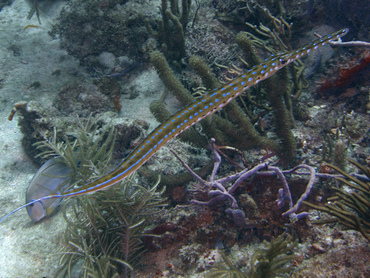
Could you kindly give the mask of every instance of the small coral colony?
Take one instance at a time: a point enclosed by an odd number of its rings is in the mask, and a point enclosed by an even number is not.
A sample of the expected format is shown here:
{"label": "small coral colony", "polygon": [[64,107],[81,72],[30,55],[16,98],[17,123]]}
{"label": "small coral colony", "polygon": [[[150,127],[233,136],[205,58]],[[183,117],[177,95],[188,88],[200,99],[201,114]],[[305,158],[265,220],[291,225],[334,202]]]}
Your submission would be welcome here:
{"label": "small coral colony", "polygon": [[[35,100],[16,104],[9,119],[16,113],[24,136],[22,143],[25,151],[40,168],[28,187],[25,206],[31,219],[37,223],[58,213],[64,216],[68,226],[60,240],[58,277],[275,277],[289,273],[294,278],[316,273],[312,268],[316,259],[329,262],[321,271],[335,276],[329,260],[333,255],[344,260],[340,242],[370,244],[370,191],[369,116],[370,108],[369,59],[370,18],[364,16],[357,25],[353,14],[361,15],[360,1],[292,1],[190,1],[73,0],[66,3],[48,34],[60,40],[62,48],[78,59],[87,78],[66,86],[54,99],[54,110],[47,109]],[[145,71],[156,72],[163,84],[163,90],[155,92],[155,100],[141,102],[146,93],[129,84]],[[126,107],[125,102],[141,107],[146,103],[152,115],[161,125],[148,133],[149,124],[138,113],[133,120],[121,116]],[[41,1],[34,1],[29,17],[35,13],[42,22],[42,10],[50,7]],[[369,271],[369,266],[362,265],[348,271]],[[342,14],[346,27],[334,20]],[[51,75],[57,79],[64,71],[59,70]],[[348,42],[342,42],[341,37],[348,33]],[[152,86],[142,81],[144,87]]]}

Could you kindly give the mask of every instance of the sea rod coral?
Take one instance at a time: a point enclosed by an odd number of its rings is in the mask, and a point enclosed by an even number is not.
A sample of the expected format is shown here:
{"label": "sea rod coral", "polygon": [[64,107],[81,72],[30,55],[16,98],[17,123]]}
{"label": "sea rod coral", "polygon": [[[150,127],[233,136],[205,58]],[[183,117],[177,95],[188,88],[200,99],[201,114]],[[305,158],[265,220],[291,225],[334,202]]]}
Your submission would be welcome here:
{"label": "sea rod coral", "polygon": [[[243,211],[239,209],[238,203],[233,195],[242,182],[246,179],[254,175],[265,175],[263,176],[277,175],[283,184],[283,188],[279,190],[279,196],[276,202],[279,207],[282,207],[287,201],[290,209],[282,214],[284,216],[288,216],[292,219],[299,219],[308,216],[306,212],[296,214],[301,204],[308,196],[312,188],[316,176],[316,172],[314,168],[308,165],[302,164],[297,166],[292,169],[283,171],[277,167],[264,163],[259,164],[251,169],[246,169],[240,172],[218,179],[214,179],[221,163],[221,156],[217,151],[215,145],[215,140],[211,139],[211,148],[215,161],[213,169],[209,181],[205,181],[199,176],[187,165],[183,161],[174,151],[172,151],[186,169],[200,184],[195,190],[204,191],[208,194],[209,199],[206,202],[194,199],[190,202],[198,205],[211,205],[224,202],[228,199],[231,203],[231,208],[226,209],[226,213],[232,217],[237,225],[243,227],[245,224],[245,216]],[[306,189],[294,206],[288,182],[285,177],[285,174],[293,174],[291,173],[309,175],[309,180],[307,184]],[[235,181],[227,190],[224,185],[224,184],[232,182]],[[308,170],[308,173],[296,172],[300,169]]]}

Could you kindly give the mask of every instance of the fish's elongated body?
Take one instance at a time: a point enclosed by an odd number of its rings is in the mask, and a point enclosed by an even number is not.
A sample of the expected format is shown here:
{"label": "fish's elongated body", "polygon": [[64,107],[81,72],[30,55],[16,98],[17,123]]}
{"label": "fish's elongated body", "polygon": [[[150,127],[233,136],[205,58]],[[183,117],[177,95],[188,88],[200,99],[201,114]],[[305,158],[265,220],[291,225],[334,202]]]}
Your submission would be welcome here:
{"label": "fish's elongated body", "polygon": [[[16,211],[33,203],[51,198],[59,198],[70,197],[90,193],[104,189],[122,180],[131,174],[140,167],[162,147],[185,130],[204,118],[214,113],[249,88],[261,81],[271,76],[282,68],[323,45],[329,42],[337,40],[348,32],[348,29],[343,29],[332,34],[323,37],[299,49],[272,56],[259,65],[255,66],[251,69],[235,79],[230,83],[209,93],[189,104],[166,120],[155,129],[112,171],[95,180],[80,187],[58,194],[47,196],[18,208]],[[0,222],[8,216],[8,213]]]}

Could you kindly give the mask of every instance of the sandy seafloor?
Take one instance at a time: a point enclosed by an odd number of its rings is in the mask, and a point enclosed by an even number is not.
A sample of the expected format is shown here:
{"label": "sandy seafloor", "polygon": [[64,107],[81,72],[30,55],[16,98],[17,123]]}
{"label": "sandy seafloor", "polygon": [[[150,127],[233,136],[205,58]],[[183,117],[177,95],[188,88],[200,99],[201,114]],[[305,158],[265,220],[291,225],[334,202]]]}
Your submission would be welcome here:
{"label": "sandy seafloor", "polygon": [[[30,181],[37,170],[23,151],[21,145],[22,134],[17,124],[17,115],[12,121],[8,121],[8,116],[14,104],[22,100],[26,101],[36,99],[50,106],[52,99],[62,86],[62,82],[50,81],[50,75],[53,71],[58,60],[61,55],[66,55],[64,51],[59,49],[59,44],[57,40],[52,40],[47,33],[52,17],[58,14],[58,7],[53,8],[47,17],[42,15],[42,28],[31,28],[24,30],[25,26],[32,24],[39,25],[36,16],[30,20],[26,18],[30,8],[25,1],[15,1],[12,5],[4,8],[0,13],[0,77],[6,79],[0,91],[0,146],[1,150],[0,169],[1,180],[0,215],[3,216],[24,203],[26,189]],[[0,278],[17,277],[51,277],[57,266],[57,256],[53,255],[58,247],[56,237],[63,229],[65,225],[63,220],[59,215],[37,225],[33,225],[25,209],[10,217],[0,224]],[[38,80],[42,85],[42,93],[36,95],[26,89],[31,83]],[[22,51],[21,56],[14,56],[12,51],[7,48],[14,44],[20,46]],[[63,66],[67,67],[78,66],[77,62],[72,59],[68,59]]]}
{"label": "sandy seafloor", "polygon": [[[24,204],[26,189],[37,169],[23,151],[21,145],[22,133],[17,125],[18,119],[16,114],[12,122],[7,119],[15,103],[22,101],[36,100],[42,103],[44,107],[50,106],[53,100],[65,85],[80,78],[84,71],[79,69],[79,62],[60,48],[58,39],[53,40],[48,34],[54,18],[58,16],[64,2],[56,3],[47,9],[47,14],[41,12],[41,28],[28,28],[24,31],[24,27],[30,24],[39,25],[36,15],[30,21],[26,18],[30,9],[26,1],[17,0],[10,6],[5,7],[0,13],[0,77],[4,80],[0,88],[0,148],[1,152],[0,167],[0,216],[2,217],[13,210]],[[0,225],[0,278],[21,277],[53,277],[57,268],[59,255],[55,255],[58,249],[57,238],[66,226],[61,213],[41,223],[35,225],[31,221],[25,209],[12,215]],[[151,129],[157,125],[150,115],[147,108],[154,97],[150,97],[150,91],[143,87],[149,97],[136,99],[141,105],[142,111],[136,112],[148,120]],[[154,71],[147,71],[137,78],[148,82],[150,88],[154,90],[163,85]],[[14,44],[21,48],[21,56],[14,56],[9,47]],[[129,109],[135,107],[126,100],[126,108],[120,116],[132,115]],[[37,91],[27,87],[35,81],[40,82],[41,86]],[[52,78],[51,73],[58,69],[62,71],[60,78]],[[79,71],[79,76],[72,75],[75,71]]]}

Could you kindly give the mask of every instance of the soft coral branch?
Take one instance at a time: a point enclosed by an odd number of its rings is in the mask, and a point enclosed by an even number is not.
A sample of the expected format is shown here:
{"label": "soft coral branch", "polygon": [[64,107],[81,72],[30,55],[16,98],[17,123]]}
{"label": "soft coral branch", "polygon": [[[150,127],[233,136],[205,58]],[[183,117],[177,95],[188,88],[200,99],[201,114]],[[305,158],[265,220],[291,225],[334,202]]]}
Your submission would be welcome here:
{"label": "soft coral branch", "polygon": [[[315,179],[316,173],[314,168],[310,166],[302,164],[290,170],[282,171],[278,167],[269,165],[268,163],[262,163],[250,169],[246,169],[234,174],[218,179],[215,178],[221,163],[221,158],[215,146],[215,140],[211,139],[211,148],[215,161],[213,170],[211,175],[209,181],[204,180],[199,176],[173,151],[172,152],[189,172],[203,187],[206,191],[209,199],[206,201],[202,201],[194,199],[190,201],[193,204],[210,206],[220,202],[225,202],[228,198],[231,202],[231,208],[226,209],[226,213],[232,217],[238,226],[243,226],[241,223],[243,218],[245,221],[245,215],[238,207],[237,201],[233,195],[243,180],[255,175],[261,175],[266,176],[273,175],[277,175],[283,183],[283,188],[279,190],[279,199],[276,201],[280,207],[287,201],[289,205],[289,210],[283,213],[283,216],[288,216],[291,218],[301,218],[307,215],[307,213],[296,214],[302,201],[307,198],[312,188]],[[305,191],[294,206],[289,186],[285,176],[285,174],[293,174],[291,173],[309,175],[309,181]],[[227,189],[224,184],[235,181],[232,186]],[[300,169],[307,169],[309,172],[296,171]]]}

